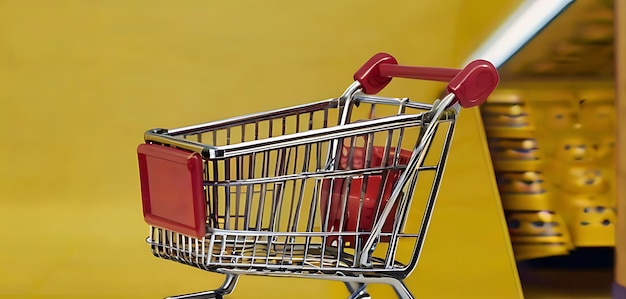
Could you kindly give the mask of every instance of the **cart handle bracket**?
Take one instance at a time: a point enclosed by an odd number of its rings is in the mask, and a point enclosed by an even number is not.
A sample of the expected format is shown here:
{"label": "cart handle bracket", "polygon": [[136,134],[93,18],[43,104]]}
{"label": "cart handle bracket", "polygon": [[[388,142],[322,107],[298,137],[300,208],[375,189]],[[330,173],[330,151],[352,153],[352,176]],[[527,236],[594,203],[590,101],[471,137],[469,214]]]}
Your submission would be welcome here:
{"label": "cart handle bracket", "polygon": [[472,61],[462,69],[430,67],[410,66],[399,65],[396,59],[392,56],[386,53],[377,53],[364,64],[354,75],[354,80],[359,82],[364,93],[371,94],[375,94],[379,92],[389,84],[393,77],[435,81],[448,82],[446,91],[453,94],[462,107],[469,108],[482,104],[498,85],[499,81],[499,76],[497,71],[493,64],[488,61],[480,59]]}

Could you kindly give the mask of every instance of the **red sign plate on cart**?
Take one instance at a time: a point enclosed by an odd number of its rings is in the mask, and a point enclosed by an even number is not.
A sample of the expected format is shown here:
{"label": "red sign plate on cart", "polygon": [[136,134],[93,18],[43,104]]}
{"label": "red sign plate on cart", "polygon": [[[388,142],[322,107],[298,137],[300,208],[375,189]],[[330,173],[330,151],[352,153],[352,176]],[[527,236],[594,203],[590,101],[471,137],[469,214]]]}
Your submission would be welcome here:
{"label": "red sign plate on cart", "polygon": [[203,163],[200,154],[154,144],[140,144],[137,149],[139,163],[144,220],[149,224],[198,238],[204,237],[206,233],[206,207],[203,183]]}

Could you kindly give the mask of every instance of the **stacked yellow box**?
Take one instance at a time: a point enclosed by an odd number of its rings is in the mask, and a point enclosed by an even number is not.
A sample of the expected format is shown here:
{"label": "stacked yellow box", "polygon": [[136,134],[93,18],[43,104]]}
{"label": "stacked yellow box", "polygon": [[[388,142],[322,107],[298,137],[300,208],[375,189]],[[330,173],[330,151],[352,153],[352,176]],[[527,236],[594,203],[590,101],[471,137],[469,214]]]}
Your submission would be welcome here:
{"label": "stacked yellow box", "polygon": [[514,249],[516,258],[519,260],[567,254],[572,247],[568,229],[556,203],[550,187],[545,178],[545,171],[548,166],[544,151],[537,145],[537,128],[522,90],[499,90],[482,106],[481,110],[493,163]]}
{"label": "stacked yellow box", "polygon": [[615,215],[614,172],[615,116],[613,92],[611,88],[603,88],[588,89],[581,87],[576,89],[568,88],[558,88],[540,89],[532,91],[530,104],[535,122],[543,130],[538,130],[537,138],[548,159],[546,175],[554,191],[554,202],[566,221],[572,238],[573,246],[580,247],[615,246],[614,232]]}

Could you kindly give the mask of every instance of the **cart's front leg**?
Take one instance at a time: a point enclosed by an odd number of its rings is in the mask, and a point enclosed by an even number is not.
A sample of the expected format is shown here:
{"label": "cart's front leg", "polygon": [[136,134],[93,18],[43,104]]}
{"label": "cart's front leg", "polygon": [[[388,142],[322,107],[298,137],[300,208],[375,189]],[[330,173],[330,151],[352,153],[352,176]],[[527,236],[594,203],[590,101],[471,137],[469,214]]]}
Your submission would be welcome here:
{"label": "cart's front leg", "polygon": [[371,299],[371,297],[367,291],[366,289],[366,285],[362,283],[356,282],[344,282],[347,288],[351,295],[347,298],[350,299]]}
{"label": "cart's front leg", "polygon": [[414,299],[414,297],[413,296],[404,283],[404,282],[398,279],[390,278],[385,278],[388,284],[392,286],[398,297],[402,299]]}
{"label": "cart's front leg", "polygon": [[214,290],[195,293],[190,294],[167,297],[166,299],[213,299],[211,298],[222,299],[226,295],[231,294],[234,290],[236,286],[238,279],[238,275],[230,274],[225,274],[225,279],[222,285],[218,289]]}

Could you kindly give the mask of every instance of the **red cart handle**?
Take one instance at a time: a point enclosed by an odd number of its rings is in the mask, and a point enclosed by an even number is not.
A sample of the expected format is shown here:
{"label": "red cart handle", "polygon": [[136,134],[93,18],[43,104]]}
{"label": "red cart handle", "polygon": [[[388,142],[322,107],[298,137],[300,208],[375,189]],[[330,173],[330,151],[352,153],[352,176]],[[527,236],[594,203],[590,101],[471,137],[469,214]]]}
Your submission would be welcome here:
{"label": "red cart handle", "polygon": [[369,94],[375,94],[382,90],[389,83],[393,77],[449,82],[447,86],[447,92],[455,94],[456,99],[460,102],[462,107],[467,108],[479,105],[485,102],[487,98],[493,91],[499,83],[499,76],[497,71],[493,64],[485,60],[475,60],[471,62],[463,69],[406,66],[398,65],[397,60],[391,55],[384,53],[378,53],[368,60],[354,75],[354,79],[360,83],[363,91]]}

